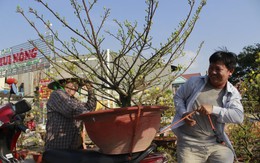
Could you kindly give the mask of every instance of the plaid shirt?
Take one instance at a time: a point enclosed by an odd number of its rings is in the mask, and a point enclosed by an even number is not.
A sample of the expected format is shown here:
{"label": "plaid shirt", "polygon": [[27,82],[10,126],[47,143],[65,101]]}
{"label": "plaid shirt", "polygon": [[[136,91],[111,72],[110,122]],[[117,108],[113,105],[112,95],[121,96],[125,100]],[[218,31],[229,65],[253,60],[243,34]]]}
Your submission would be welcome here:
{"label": "plaid shirt", "polygon": [[49,99],[47,103],[47,117],[46,132],[45,145],[45,149],[78,149],[82,144],[82,139],[80,134],[82,125],[82,121],[75,120],[73,117],[80,114],[94,110],[96,106],[96,98],[94,94],[93,90],[88,91],[88,102],[84,103],[73,97],[69,96],[69,94],[63,90],[59,89],[52,92]]}

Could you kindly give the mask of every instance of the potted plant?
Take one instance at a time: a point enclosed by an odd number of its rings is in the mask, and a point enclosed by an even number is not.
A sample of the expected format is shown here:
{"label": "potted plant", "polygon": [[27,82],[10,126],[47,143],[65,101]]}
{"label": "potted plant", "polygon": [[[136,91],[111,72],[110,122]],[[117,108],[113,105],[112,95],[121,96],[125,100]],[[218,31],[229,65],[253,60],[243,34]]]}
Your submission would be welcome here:
{"label": "potted plant", "polygon": [[13,153],[14,158],[18,159],[19,160],[25,160],[27,156],[29,151],[25,149],[22,149],[18,150],[14,150]]}
{"label": "potted plant", "polygon": [[[98,133],[106,136],[112,139],[113,132],[117,134],[124,133],[123,128],[128,129],[134,134],[130,134],[129,142],[120,147],[121,151],[114,151],[102,150],[109,154],[113,154],[140,151],[147,147],[147,145],[138,149],[134,148],[140,144],[136,140],[144,139],[143,131],[149,130],[153,132],[147,142],[151,142],[160,126],[159,124],[161,114],[167,107],[158,107],[161,98],[163,93],[171,88],[172,81],[189,67],[173,66],[173,61],[177,58],[183,55],[183,51],[185,44],[195,25],[198,19],[199,14],[206,2],[203,0],[197,6],[194,1],[189,1],[190,10],[187,16],[164,42],[158,45],[153,43],[152,30],[153,22],[158,6],[159,2],[155,0],[145,1],[147,6],[144,24],[140,30],[137,22],[133,23],[126,21],[122,23],[115,19],[114,22],[118,27],[117,32],[109,31],[105,29],[105,24],[110,14],[110,9],[105,8],[100,25],[93,21],[91,15],[95,8],[97,1],[86,3],[86,1],[79,2],[76,0],[72,0],[71,4],[74,10],[75,17],[79,22],[79,26],[75,28],[63,17],[52,9],[51,5],[46,3],[41,0],[36,1],[49,11],[56,20],[58,20],[70,36],[70,41],[65,41],[60,37],[51,24],[52,20],[45,19],[37,10],[30,8],[29,12],[45,25],[49,34],[53,37],[43,35],[38,27],[19,6],[17,10],[28,22],[34,28],[38,35],[47,46],[54,56],[42,53],[48,59],[52,66],[49,75],[51,78],[57,74],[66,77],[66,73],[76,77],[91,81],[97,92],[97,95],[105,109],[82,115],[76,118],[83,119],[86,123],[88,135],[93,126],[88,127],[89,124],[101,125],[93,131],[103,131]],[[119,48],[112,51],[103,48],[103,41],[109,38],[114,39],[115,45],[119,44]],[[122,131],[112,131],[111,136],[109,135],[110,127],[119,125],[120,123],[128,127],[117,127]],[[102,120],[96,121],[102,117],[108,117],[109,114],[113,116],[107,119],[113,124],[110,126],[101,126],[108,123]],[[150,121],[155,126],[147,126],[138,133],[140,124],[149,124]],[[152,89],[159,89],[158,93],[149,97],[149,93],[146,92]],[[44,51],[35,42],[29,41],[40,52]],[[156,120],[143,120],[144,117],[152,117]],[[100,145],[99,142],[95,142],[95,138],[91,137],[95,143]],[[120,118],[115,117],[112,113],[117,114]],[[124,122],[120,120],[127,119],[123,115],[129,118]],[[199,46],[198,54],[202,45],[202,42]],[[118,143],[113,147],[117,148]],[[129,146],[126,150],[124,146]],[[195,7],[196,11],[192,11]],[[80,55],[84,53],[88,55]],[[103,103],[107,100],[107,104]],[[123,108],[119,110],[116,108]],[[190,64],[194,61],[195,57]]]}

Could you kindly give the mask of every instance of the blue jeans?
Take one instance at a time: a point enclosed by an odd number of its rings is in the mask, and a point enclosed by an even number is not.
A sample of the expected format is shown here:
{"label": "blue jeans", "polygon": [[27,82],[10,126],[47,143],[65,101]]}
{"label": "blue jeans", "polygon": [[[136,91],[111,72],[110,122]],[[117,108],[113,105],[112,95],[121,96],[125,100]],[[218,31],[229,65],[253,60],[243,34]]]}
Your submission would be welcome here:
{"label": "blue jeans", "polygon": [[203,144],[200,146],[180,145],[177,146],[177,157],[178,163],[233,163],[234,159],[234,155],[231,149],[221,144],[217,144],[208,146],[203,146]]}

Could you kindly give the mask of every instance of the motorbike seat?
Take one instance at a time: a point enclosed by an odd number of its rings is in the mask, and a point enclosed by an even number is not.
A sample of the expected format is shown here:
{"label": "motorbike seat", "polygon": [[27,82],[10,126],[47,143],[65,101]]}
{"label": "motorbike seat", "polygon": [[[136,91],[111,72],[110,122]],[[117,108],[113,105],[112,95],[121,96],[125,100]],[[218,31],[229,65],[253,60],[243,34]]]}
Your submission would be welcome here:
{"label": "motorbike seat", "polygon": [[153,144],[144,151],[133,153],[132,153],[131,157],[130,154],[122,154],[114,155],[104,154],[99,152],[95,150],[78,150],[58,149],[52,149],[46,150],[43,154],[43,163],[55,163],[59,162],[66,163],[138,163],[153,150],[154,150],[155,147]]}

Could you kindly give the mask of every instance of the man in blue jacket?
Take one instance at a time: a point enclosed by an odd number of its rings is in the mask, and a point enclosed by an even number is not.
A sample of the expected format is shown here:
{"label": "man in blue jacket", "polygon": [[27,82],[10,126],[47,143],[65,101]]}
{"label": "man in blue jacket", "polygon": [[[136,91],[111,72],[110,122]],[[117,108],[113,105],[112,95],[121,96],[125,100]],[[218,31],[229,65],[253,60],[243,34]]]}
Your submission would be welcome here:
{"label": "man in blue jacket", "polygon": [[209,61],[208,75],[200,77],[192,77],[178,89],[174,98],[176,113],[173,122],[174,123],[186,116],[188,117],[181,123],[172,127],[173,132],[177,135],[177,157],[178,163],[204,163],[208,162],[213,163],[233,163],[235,154],[232,146],[224,130],[225,123],[243,123],[244,115],[243,107],[241,103],[241,96],[238,91],[228,80],[234,71],[236,64],[236,56],[234,53],[226,51],[217,51],[210,56]]}

